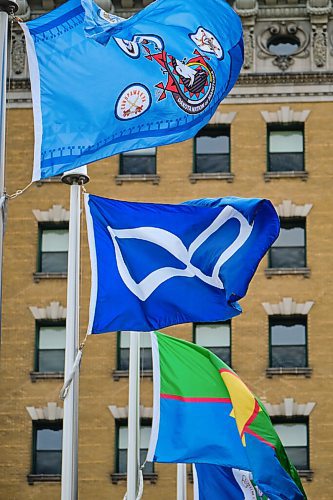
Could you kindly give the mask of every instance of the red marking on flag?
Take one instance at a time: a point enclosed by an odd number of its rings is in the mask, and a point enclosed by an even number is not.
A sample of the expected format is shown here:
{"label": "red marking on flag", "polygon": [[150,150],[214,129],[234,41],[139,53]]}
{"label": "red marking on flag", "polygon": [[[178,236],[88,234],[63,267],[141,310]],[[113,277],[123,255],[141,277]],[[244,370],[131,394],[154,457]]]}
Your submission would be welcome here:
{"label": "red marking on flag", "polygon": [[256,399],[255,402],[255,406],[252,414],[249,418],[247,422],[245,424],[243,430],[241,434],[241,438],[244,434],[244,433],[246,430],[256,418],[260,410],[260,407]]}
{"label": "red marking on flag", "polygon": [[275,446],[273,444],[266,440],[261,436],[256,433],[252,430],[248,428],[245,431],[245,433],[249,434],[255,437],[267,445],[274,449],[275,449]]}
{"label": "red marking on flag", "polygon": [[181,401],[186,402],[190,402],[207,403],[211,402],[215,403],[231,403],[231,399],[229,398],[199,397],[185,397],[177,395],[168,394],[164,394],[160,394],[161,399],[168,399]]}

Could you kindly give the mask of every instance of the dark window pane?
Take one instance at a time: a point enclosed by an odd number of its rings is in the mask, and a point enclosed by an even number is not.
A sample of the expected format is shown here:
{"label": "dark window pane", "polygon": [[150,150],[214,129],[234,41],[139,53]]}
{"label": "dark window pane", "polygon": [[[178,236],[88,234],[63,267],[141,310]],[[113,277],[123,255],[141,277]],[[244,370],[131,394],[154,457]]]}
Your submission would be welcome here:
{"label": "dark window pane", "polygon": [[211,173],[230,172],[230,158],[229,154],[196,154],[195,171],[197,173]]}
{"label": "dark window pane", "polygon": [[[140,370],[152,370],[152,353],[150,348],[141,348],[140,351]],[[121,348],[120,350],[119,365],[118,369],[128,371],[129,369],[129,349],[127,348]]]}
{"label": "dark window pane", "polygon": [[62,450],[62,429],[43,428],[45,429],[37,429],[37,437],[36,448],[38,451],[43,450]]}
{"label": "dark window pane", "polygon": [[309,468],[307,451],[307,447],[285,447],[285,450],[290,460],[297,469],[302,470],[306,470]]}
{"label": "dark window pane", "polygon": [[231,364],[231,355],[230,348],[228,347],[208,347],[209,351],[210,350],[223,361],[230,366]]}
{"label": "dark window pane", "polygon": [[127,449],[120,449],[122,450],[118,450],[118,471],[116,472],[122,473],[126,473],[127,471]]}
{"label": "dark window pane", "polygon": [[272,345],[304,345],[306,342],[306,319],[303,323],[294,322],[290,321],[290,322],[285,321],[285,324],[283,324],[283,318],[280,324],[274,324],[271,321],[271,339]]}
{"label": "dark window pane", "polygon": [[269,153],[269,171],[283,172],[296,171],[304,171],[304,153],[284,153],[280,152],[278,153]]}
{"label": "dark window pane", "polygon": [[152,370],[152,353],[151,348],[140,349],[140,369],[143,370]]}
{"label": "dark window pane", "polygon": [[68,252],[43,252],[41,262],[41,272],[67,272],[67,268]]}
{"label": "dark window pane", "polygon": [[53,349],[51,350],[40,350],[39,355],[38,370],[41,372],[47,372],[64,371],[64,367],[65,353],[64,349],[58,350]]}
{"label": "dark window pane", "polygon": [[273,346],[271,349],[271,367],[283,367],[287,368],[302,367],[307,367],[306,358],[306,346]]}
{"label": "dark window pane", "polygon": [[132,155],[122,155],[120,165],[120,174],[156,174],[156,156],[146,156],[140,155],[136,156]]}
{"label": "dark window pane", "polygon": [[229,142],[230,140],[228,135],[222,135],[222,132],[216,134],[212,133],[210,134],[208,130],[206,134],[201,134],[196,137],[196,153],[199,155],[206,154],[210,155],[221,154],[229,154]]}
{"label": "dark window pane", "polygon": [[294,268],[305,267],[305,249],[296,247],[292,248],[285,248],[281,247],[279,248],[271,248],[270,253],[270,264],[272,268]]}
{"label": "dark window pane", "polygon": [[61,474],[62,451],[36,451],[35,474]]}
{"label": "dark window pane", "polygon": [[[127,471],[127,449],[121,449],[123,450],[118,450],[118,471],[116,472],[122,473],[126,473]],[[143,473],[152,473],[154,470],[154,464],[150,462],[147,462],[143,470]],[[148,449],[141,449],[140,452],[140,465],[143,463],[146,458]]]}
{"label": "dark window pane", "polygon": [[120,351],[119,360],[119,364],[118,369],[121,370],[129,370],[129,349],[127,348],[121,348]]}
{"label": "dark window pane", "polygon": [[273,247],[299,247],[304,246],[305,242],[305,224],[301,222],[288,222],[281,220],[281,226],[280,233],[276,241],[274,242]]}
{"label": "dark window pane", "polygon": [[[153,473],[154,471],[154,464],[151,462],[146,462],[146,463],[143,469],[143,474],[148,473]],[[140,465],[143,464],[146,459],[147,455],[148,449],[140,449]]]}

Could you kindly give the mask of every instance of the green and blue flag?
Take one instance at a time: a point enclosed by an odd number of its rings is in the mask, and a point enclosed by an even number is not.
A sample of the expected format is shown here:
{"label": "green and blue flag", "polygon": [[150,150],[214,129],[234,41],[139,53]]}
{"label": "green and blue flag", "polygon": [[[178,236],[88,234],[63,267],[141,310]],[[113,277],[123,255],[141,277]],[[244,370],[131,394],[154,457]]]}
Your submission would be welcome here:
{"label": "green and blue flag", "polygon": [[207,349],[185,341],[156,332],[151,334],[152,340],[154,380],[154,407],[152,433],[147,457],[147,461],[205,464],[209,464],[248,471],[259,490],[271,500],[300,500],[306,497],[296,470],[289,460],[278,436],[263,405],[232,370],[221,360]]}

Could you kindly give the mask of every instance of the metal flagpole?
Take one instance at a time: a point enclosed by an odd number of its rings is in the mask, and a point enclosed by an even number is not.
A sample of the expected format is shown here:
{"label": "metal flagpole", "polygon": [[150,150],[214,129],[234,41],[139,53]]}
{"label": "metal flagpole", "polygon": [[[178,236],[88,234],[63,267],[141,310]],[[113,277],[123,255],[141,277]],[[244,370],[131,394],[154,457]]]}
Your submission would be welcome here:
{"label": "metal flagpole", "polygon": [[186,464],[181,463],[177,463],[177,500],[186,500],[187,496],[186,485],[187,485],[186,470]]}
{"label": "metal flagpole", "polygon": [[18,7],[15,1],[9,0],[0,0],[0,336],[1,338],[2,315],[2,271],[3,249],[5,214],[4,204],[5,200],[4,184],[5,180],[5,151],[6,129],[6,112],[7,62],[8,28],[9,15],[11,15],[17,11]]}
{"label": "metal flagpole", "polygon": [[[75,359],[79,349],[79,294],[80,260],[80,203],[81,185],[89,181],[85,167],[81,167],[65,173],[62,178],[63,182],[70,185],[70,209],[68,263],[67,298],[66,337],[64,381],[68,380],[71,375]],[[63,436],[62,445],[62,467],[61,500],[78,500],[78,405],[79,375],[77,370],[69,387],[64,402]]]}
{"label": "metal flagpole", "polygon": [[139,375],[140,365],[140,332],[131,331],[130,334],[130,352],[129,375],[129,395],[128,418],[128,437],[127,460],[127,500],[136,500],[137,496],[138,486],[139,456],[140,437],[139,428],[140,417],[139,412],[140,390],[140,379]]}

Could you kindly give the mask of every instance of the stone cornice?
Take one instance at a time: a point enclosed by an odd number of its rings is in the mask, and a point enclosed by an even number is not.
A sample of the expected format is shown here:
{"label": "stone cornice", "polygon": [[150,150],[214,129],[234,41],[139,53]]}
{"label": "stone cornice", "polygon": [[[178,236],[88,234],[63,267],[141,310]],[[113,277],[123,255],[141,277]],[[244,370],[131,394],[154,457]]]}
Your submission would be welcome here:
{"label": "stone cornice", "polygon": [[306,84],[332,84],[332,72],[313,72],[309,73],[273,73],[241,74],[238,79],[235,88],[245,85],[264,85],[295,84],[299,85]]}
{"label": "stone cornice", "polygon": [[[115,419],[127,419],[128,417],[128,406],[124,407],[118,407],[115,405],[110,405],[108,407],[112,415]],[[140,414],[140,418],[147,418],[151,419],[153,416],[153,408],[149,407],[145,407],[141,404],[139,410]]]}
{"label": "stone cornice", "polygon": [[268,316],[275,315],[307,315],[312,307],[315,301],[308,301],[304,303],[297,303],[290,297],[285,297],[280,302],[276,304],[272,304],[267,302],[262,303],[263,306]]}
{"label": "stone cornice", "polygon": [[30,306],[29,308],[33,316],[37,320],[61,320],[66,319],[67,309],[60,304],[60,302],[54,301],[45,307]]}
{"label": "stone cornice", "polygon": [[42,211],[38,209],[33,210],[33,213],[38,222],[68,222],[69,220],[69,210],[67,210],[60,205],[53,205],[53,207],[48,210],[44,211]]}
{"label": "stone cornice", "polygon": [[307,216],[312,208],[312,204],[297,205],[290,200],[283,200],[283,202],[276,206],[275,207],[276,210],[279,216],[283,218],[290,217],[307,217]]}
{"label": "stone cornice", "polygon": [[288,417],[301,416],[309,416],[313,410],[316,404],[315,402],[310,402],[302,404],[297,403],[293,398],[285,398],[282,402],[278,404],[271,404],[263,401],[265,407],[271,417],[278,416]]}
{"label": "stone cornice", "polygon": [[56,402],[49,402],[46,407],[41,408],[31,407],[25,407],[30,416],[33,421],[40,420],[46,420],[50,421],[61,420],[63,419],[63,408],[58,406]]}
{"label": "stone cornice", "polygon": [[285,123],[283,124],[290,123],[304,123],[309,115],[310,114],[310,110],[297,111],[288,106],[282,106],[279,110],[275,111],[260,111],[266,123]]}

